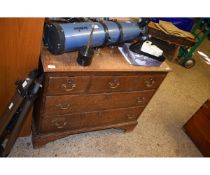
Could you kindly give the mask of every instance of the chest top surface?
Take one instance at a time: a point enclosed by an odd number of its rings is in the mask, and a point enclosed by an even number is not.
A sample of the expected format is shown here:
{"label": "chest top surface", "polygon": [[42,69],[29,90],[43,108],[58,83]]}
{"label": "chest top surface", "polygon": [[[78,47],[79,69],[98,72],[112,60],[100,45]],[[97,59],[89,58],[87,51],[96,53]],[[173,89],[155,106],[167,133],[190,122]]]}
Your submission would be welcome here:
{"label": "chest top surface", "polygon": [[59,55],[54,55],[49,52],[46,48],[43,48],[41,55],[41,59],[44,71],[45,72],[83,72],[81,71],[88,72],[95,72],[100,71],[98,72],[111,71],[121,71],[126,72],[124,71],[135,72],[167,72],[171,71],[171,69],[167,64],[166,62],[163,62],[160,67],[154,67],[136,66],[128,64],[116,47],[115,49],[105,48],[101,49],[100,53],[95,52],[91,65],[86,67],[79,66],[76,60],[77,56],[77,52],[72,52],[66,53]]}

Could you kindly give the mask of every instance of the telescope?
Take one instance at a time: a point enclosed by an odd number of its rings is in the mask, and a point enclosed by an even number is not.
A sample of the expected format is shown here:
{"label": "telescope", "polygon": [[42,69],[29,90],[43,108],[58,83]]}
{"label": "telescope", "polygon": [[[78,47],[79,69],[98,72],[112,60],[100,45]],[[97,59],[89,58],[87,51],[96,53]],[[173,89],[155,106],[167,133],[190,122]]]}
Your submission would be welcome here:
{"label": "telescope", "polygon": [[44,38],[45,44],[50,52],[53,54],[61,54],[67,52],[74,51],[78,51],[82,48],[87,47],[88,43],[92,29],[92,25],[94,28],[90,45],[91,48],[95,47],[99,47],[108,46],[118,45],[122,43],[127,42],[147,36],[147,26],[148,22],[146,18],[140,22],[131,20],[127,21],[115,21],[107,20],[95,21],[64,23],[60,23],[54,22],[46,24],[45,27]]}

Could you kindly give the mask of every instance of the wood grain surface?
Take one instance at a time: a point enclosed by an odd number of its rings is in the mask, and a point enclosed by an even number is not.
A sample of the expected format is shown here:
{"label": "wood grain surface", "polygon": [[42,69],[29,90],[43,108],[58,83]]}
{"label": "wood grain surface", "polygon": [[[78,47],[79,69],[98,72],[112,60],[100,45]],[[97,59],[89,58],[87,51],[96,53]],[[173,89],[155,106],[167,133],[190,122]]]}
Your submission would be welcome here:
{"label": "wood grain surface", "polygon": [[63,53],[65,54],[57,55],[52,55],[45,47],[42,51],[42,61],[43,67],[45,72],[70,72],[68,71],[75,72],[86,72],[90,71],[91,72],[95,71],[99,72],[108,71],[112,71],[116,72],[117,71],[121,71],[125,72],[128,71],[133,72],[137,71],[154,72],[158,71],[167,72],[171,71],[170,67],[168,66],[166,62],[163,62],[160,67],[154,67],[136,66],[128,64],[117,48],[112,49],[108,48],[103,48],[98,54],[97,51],[94,55],[91,65],[86,67],[79,66],[76,60],[77,56],[77,52]]}

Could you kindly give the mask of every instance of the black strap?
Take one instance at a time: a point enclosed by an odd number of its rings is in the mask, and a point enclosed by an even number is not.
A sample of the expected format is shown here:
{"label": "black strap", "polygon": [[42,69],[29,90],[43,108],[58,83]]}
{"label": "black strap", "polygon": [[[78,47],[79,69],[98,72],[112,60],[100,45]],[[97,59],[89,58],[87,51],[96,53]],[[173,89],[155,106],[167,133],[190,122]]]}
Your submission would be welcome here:
{"label": "black strap", "polygon": [[99,21],[99,23],[103,26],[105,34],[105,39],[103,45],[104,46],[109,45],[110,44],[110,40],[111,38],[109,34],[109,31],[107,26],[103,21]]}
{"label": "black strap", "polygon": [[[110,43],[111,37],[110,37],[108,28],[106,24],[102,21],[98,22],[103,26],[105,34],[105,40],[103,46],[109,45]],[[119,29],[120,33],[119,39],[118,42],[115,43],[118,44],[122,42],[123,42],[123,38],[124,38],[122,26],[118,21],[112,21],[116,23]]]}
{"label": "black strap", "polygon": [[114,21],[117,25],[119,29],[120,33],[120,38],[119,36],[118,44],[122,42],[124,37],[123,32],[122,26],[118,21]]}

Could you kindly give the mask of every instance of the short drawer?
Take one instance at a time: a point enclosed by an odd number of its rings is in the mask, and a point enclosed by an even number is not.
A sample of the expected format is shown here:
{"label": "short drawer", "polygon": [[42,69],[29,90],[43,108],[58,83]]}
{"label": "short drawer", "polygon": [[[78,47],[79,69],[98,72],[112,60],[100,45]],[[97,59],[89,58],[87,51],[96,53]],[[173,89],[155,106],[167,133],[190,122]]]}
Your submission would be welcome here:
{"label": "short drawer", "polygon": [[92,78],[92,82],[88,92],[90,93],[107,92],[113,92],[117,91],[121,92],[126,91],[137,91],[154,89],[158,88],[165,76],[165,74],[157,73],[151,73],[149,74],[145,74],[134,76],[93,76]]}
{"label": "short drawer", "polygon": [[80,95],[74,95],[52,96],[46,96],[45,104],[44,109],[44,114],[55,114],[53,115],[66,114],[74,113],[87,112],[96,111],[110,109],[119,108],[123,108],[135,106],[145,106],[153,95],[154,91],[146,91],[142,92],[135,92],[113,93],[102,94]]}
{"label": "short drawer", "polygon": [[48,118],[48,117],[44,118],[42,124],[41,128],[41,132],[55,132],[67,130],[83,129],[92,127],[96,127],[112,125],[114,124],[127,122],[137,120],[137,119],[143,110],[145,108],[141,107],[133,107],[131,108],[120,109],[112,110],[107,110],[99,112],[95,112],[78,114],[56,116]]}
{"label": "short drawer", "polygon": [[68,94],[77,93],[81,93],[85,92],[89,83],[89,76],[78,76],[74,77],[49,77],[48,81],[47,94],[50,95],[55,95]]}

